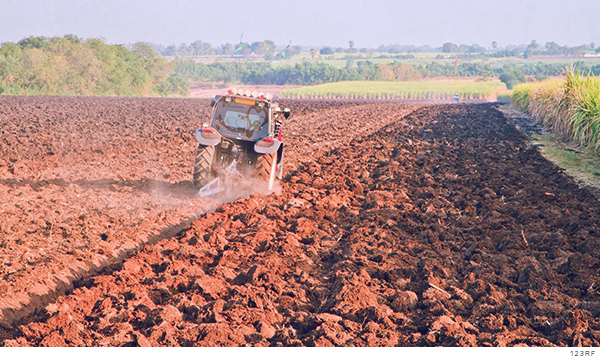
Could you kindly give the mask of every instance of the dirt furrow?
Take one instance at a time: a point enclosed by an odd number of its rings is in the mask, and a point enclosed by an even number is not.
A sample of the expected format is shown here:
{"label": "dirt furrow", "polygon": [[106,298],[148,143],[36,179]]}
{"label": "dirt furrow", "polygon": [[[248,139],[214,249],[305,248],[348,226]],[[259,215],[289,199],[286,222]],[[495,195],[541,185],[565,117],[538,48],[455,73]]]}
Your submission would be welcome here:
{"label": "dirt furrow", "polygon": [[63,296],[11,332],[3,345],[69,346],[279,346],[598,346],[600,341],[598,270],[600,266],[599,201],[543,158],[493,105],[442,105],[422,107],[370,135],[353,140],[319,156],[303,159],[301,166],[285,180],[281,194],[266,196],[257,194],[222,205],[173,237],[151,245],[124,261],[121,268],[81,284],[69,295]]}
{"label": "dirt furrow", "polygon": [[[173,235],[204,213],[231,199],[198,199],[191,185],[191,173],[197,144],[193,139],[194,130],[209,116],[209,101],[194,99],[161,99],[3,96],[0,101],[0,219],[0,325],[10,328],[15,322],[41,309],[58,296],[73,289],[92,275],[109,271],[143,246]],[[319,139],[334,139],[347,141],[356,135],[355,131],[372,131],[402,116],[415,107],[400,104],[377,110],[386,115],[373,121],[355,122],[357,116],[368,120],[373,107],[367,103],[343,102],[332,103],[327,113],[320,117],[321,108],[312,109],[306,102],[296,101],[285,105],[297,110],[290,122],[284,124],[284,130],[289,132],[287,159],[293,167],[299,157],[309,157],[315,149],[324,151],[336,145],[334,141],[324,144]],[[304,141],[303,131],[313,129],[318,148]],[[323,124],[336,123],[335,133]],[[348,116],[350,111],[359,115]]]}

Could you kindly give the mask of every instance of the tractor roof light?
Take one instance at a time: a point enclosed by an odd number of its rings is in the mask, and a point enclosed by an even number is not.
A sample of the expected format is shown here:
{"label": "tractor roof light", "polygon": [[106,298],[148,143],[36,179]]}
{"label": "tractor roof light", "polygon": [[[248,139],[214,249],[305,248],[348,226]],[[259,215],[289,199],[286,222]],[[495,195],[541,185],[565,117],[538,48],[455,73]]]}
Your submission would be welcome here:
{"label": "tractor roof light", "polygon": [[249,90],[246,90],[245,92],[245,96],[250,97],[252,94],[253,93]]}
{"label": "tractor roof light", "polygon": [[233,89],[229,89],[228,91],[228,95],[229,93],[230,95],[234,93],[235,89],[231,90]]}
{"label": "tractor roof light", "polygon": [[264,93],[260,92],[258,95],[258,96],[260,99],[264,99],[265,97],[264,98]]}
{"label": "tractor roof light", "polygon": [[252,92],[251,96],[255,98],[258,97],[258,93],[259,92],[255,91],[253,92]]}
{"label": "tractor roof light", "polygon": [[267,100],[271,100],[272,99],[272,95],[269,93],[268,92],[265,96],[265,97]]}
{"label": "tractor roof light", "polygon": [[237,90],[237,95],[243,95],[244,94],[244,90],[240,89]]}

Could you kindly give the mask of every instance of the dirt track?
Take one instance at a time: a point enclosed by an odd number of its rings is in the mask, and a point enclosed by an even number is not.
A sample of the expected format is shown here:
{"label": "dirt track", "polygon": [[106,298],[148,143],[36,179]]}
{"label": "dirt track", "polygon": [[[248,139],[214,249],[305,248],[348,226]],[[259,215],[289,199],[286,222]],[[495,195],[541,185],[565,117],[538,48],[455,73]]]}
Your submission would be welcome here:
{"label": "dirt track", "polygon": [[[286,125],[290,163],[302,165],[284,181],[281,195],[254,195],[221,206],[186,227],[183,221],[214,205],[189,195],[189,167],[194,157],[191,144],[182,152],[207,104],[203,101],[143,99],[125,100],[118,110],[113,99],[93,99],[101,122],[88,144],[73,140],[58,162],[71,164],[65,170],[42,169],[46,154],[32,156],[45,142],[28,144],[15,126],[17,142],[26,149],[12,154],[3,137],[2,155],[10,160],[2,168],[2,218],[14,221],[9,228],[2,224],[3,238],[18,233],[2,247],[2,300],[21,297],[62,266],[69,267],[78,256],[85,265],[102,255],[107,259],[124,244],[150,242],[148,232],[183,228],[177,235],[149,245],[102,275],[73,282],[76,289],[52,302],[42,297],[21,308],[4,306],[3,320],[13,322],[2,334],[6,346],[34,345],[111,346],[136,345],[230,346],[249,345],[319,346],[334,345],[379,346],[501,346],[600,345],[598,274],[600,264],[599,201],[546,161],[492,105],[440,105],[415,108],[396,103],[290,102],[296,120]],[[116,112],[148,111],[153,122],[138,120],[131,131],[118,125],[136,116],[124,114],[112,121],[102,114],[114,108]],[[150,190],[135,190],[144,183],[161,183],[177,201],[169,203],[157,201]],[[114,156],[94,134],[100,133],[114,135]],[[66,139],[74,132],[61,127],[52,131]],[[102,245],[109,248],[95,258],[91,254]],[[103,180],[97,187],[85,191],[93,180]],[[145,221],[141,232],[126,231]],[[69,237],[55,229],[70,226]],[[113,199],[122,206],[101,207]],[[43,260],[27,262],[27,253]],[[83,132],[92,124],[87,120],[78,131]],[[30,109],[49,102],[43,98]],[[139,232],[147,238],[133,241]],[[83,118],[73,117],[73,125]]]}

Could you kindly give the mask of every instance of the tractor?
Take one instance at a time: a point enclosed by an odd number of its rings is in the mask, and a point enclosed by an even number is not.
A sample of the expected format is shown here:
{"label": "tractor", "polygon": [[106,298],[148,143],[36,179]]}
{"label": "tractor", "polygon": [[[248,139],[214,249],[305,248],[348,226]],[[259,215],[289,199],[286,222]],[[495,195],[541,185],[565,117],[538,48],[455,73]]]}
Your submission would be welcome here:
{"label": "tractor", "polygon": [[207,196],[222,192],[231,191],[238,181],[258,178],[268,182],[268,190],[272,190],[275,179],[281,179],[283,175],[283,146],[281,128],[282,120],[290,118],[290,110],[286,108],[282,110],[270,94],[232,89],[225,95],[217,95],[211,100],[212,116],[211,121],[204,123],[202,127],[196,130],[195,140],[199,143],[193,173],[193,184],[200,196]]}

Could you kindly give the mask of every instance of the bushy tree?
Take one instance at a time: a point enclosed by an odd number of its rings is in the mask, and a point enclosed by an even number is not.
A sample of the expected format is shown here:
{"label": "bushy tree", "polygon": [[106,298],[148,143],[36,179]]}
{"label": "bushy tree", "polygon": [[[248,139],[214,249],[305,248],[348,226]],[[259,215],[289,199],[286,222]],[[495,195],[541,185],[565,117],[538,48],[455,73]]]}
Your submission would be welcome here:
{"label": "bushy tree", "polygon": [[449,53],[454,52],[454,53],[458,52],[458,46],[455,44],[451,43],[447,42],[449,43],[444,43],[442,47],[442,52],[447,53]]}
{"label": "bushy tree", "polygon": [[290,56],[292,56],[300,54],[302,51],[302,47],[297,45],[296,45],[291,48],[293,50],[290,52]]}
{"label": "bushy tree", "polygon": [[500,78],[501,82],[505,83],[508,89],[513,89],[514,86],[520,83],[526,82],[526,78],[524,73],[515,67],[513,66],[506,65],[503,67],[503,71],[499,78]]}
{"label": "bushy tree", "polygon": [[[31,37],[23,39],[16,44],[6,43],[0,47],[0,93],[48,94],[57,95],[104,95],[135,96],[159,94],[157,86],[163,83],[171,72],[173,65],[168,63],[164,58],[158,56],[147,43],[135,43],[130,50],[121,45],[107,45],[103,39],[82,39],[74,35],[66,35],[62,37]],[[171,83],[178,85],[177,79],[171,79]],[[162,92],[166,91],[164,86]]]}
{"label": "bushy tree", "polygon": [[215,54],[216,50],[212,48],[211,43],[206,43],[198,40],[190,44],[190,46],[193,50],[192,53],[197,56],[206,55],[210,55]]}
{"label": "bushy tree", "polygon": [[322,55],[329,55],[334,53],[331,47],[324,47],[318,52]]}

